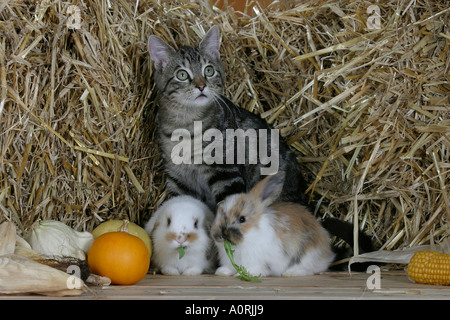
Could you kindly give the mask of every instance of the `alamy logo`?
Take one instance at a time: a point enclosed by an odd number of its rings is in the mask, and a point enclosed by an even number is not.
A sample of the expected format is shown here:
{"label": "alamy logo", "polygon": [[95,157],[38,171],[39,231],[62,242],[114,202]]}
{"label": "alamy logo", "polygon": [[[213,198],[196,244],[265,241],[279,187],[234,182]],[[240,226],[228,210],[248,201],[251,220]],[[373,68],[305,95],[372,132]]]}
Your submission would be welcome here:
{"label": "alamy logo", "polygon": [[81,274],[81,270],[79,266],[75,265],[69,265],[66,272],[71,275],[67,278],[66,283],[68,289],[81,289],[82,287]]}
{"label": "alamy logo", "polygon": [[69,29],[81,29],[81,11],[79,7],[75,5],[70,5],[67,9],[68,19],[67,17],[67,22],[66,24]]}
{"label": "alamy logo", "polygon": [[370,265],[367,270],[367,273],[371,274],[366,281],[366,286],[369,290],[380,289],[381,289],[381,273],[380,268],[376,265]]}
{"label": "alamy logo", "polygon": [[[226,129],[225,136],[220,130],[213,128],[208,129],[203,132],[201,121],[194,121],[193,136],[188,129],[178,129],[174,130],[171,137],[171,141],[180,142],[173,147],[171,154],[171,159],[174,164],[200,164],[204,163],[209,165],[214,164],[255,164],[260,163],[262,166],[260,170],[261,175],[271,175],[277,173],[279,168],[279,131],[275,129],[249,129],[245,130],[239,129]],[[211,142],[208,144],[204,144],[204,142]]]}
{"label": "alamy logo", "polygon": [[381,20],[380,7],[376,5],[370,5],[367,9],[367,14],[371,14],[370,15],[367,20],[367,27],[369,30],[380,29],[381,29]]}

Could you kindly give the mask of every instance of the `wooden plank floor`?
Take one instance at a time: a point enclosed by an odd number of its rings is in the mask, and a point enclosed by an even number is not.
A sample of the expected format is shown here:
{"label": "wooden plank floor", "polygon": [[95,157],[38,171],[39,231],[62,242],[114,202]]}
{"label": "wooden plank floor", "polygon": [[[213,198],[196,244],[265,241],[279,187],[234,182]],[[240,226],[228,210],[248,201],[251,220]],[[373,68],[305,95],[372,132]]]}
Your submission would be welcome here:
{"label": "wooden plank floor", "polygon": [[[409,280],[404,272],[381,272],[380,289],[368,289],[366,283],[370,275],[366,273],[355,273],[349,274],[345,272],[335,273],[328,272],[320,275],[300,277],[285,278],[275,277],[263,278],[261,283],[246,282],[235,278],[210,275],[192,276],[169,276],[148,274],[143,280],[133,286],[123,286],[113,285],[106,287],[90,287],[94,292],[87,292],[77,297],[67,297],[61,299],[122,299],[141,300],[139,299],[166,300],[174,299],[181,300],[254,300],[279,299],[283,300],[302,299],[435,299],[450,299],[450,287],[444,286],[425,285],[413,283]],[[0,299],[49,299],[48,297],[36,296],[10,297],[0,296]]]}

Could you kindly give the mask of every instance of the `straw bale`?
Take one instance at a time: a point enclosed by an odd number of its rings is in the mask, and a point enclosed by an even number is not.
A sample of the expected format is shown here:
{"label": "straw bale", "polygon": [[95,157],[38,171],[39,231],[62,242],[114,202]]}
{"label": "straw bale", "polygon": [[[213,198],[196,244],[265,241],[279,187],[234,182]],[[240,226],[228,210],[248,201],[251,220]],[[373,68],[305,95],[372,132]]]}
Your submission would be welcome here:
{"label": "straw bale", "polygon": [[[175,47],[195,44],[213,24],[219,25],[222,35],[221,52],[227,75],[226,95],[243,107],[259,114],[278,129],[295,151],[309,185],[308,193],[319,217],[332,216],[351,221],[371,235],[380,247],[392,249],[440,241],[448,235],[450,162],[449,75],[450,10],[445,1],[404,1],[380,0],[375,2],[342,0],[332,1],[279,1],[250,14],[238,14],[226,4],[221,10],[206,1],[117,1],[87,0],[71,1],[4,1],[0,6],[0,220],[13,220],[23,232],[37,219],[58,219],[78,229],[90,230],[104,219],[125,218],[142,224],[167,196],[158,150],[154,137],[156,105],[151,63],[147,51],[147,39],[152,33],[162,37]],[[380,10],[379,25],[368,7],[373,4]]]}

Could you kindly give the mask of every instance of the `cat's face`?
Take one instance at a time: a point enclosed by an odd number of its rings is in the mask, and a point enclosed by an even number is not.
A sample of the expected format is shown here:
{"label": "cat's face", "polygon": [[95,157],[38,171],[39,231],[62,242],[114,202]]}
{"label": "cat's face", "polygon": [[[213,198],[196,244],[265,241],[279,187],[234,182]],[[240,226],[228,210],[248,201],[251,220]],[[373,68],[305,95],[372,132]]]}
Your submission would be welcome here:
{"label": "cat's face", "polygon": [[201,43],[196,47],[184,47],[177,51],[158,37],[154,36],[150,37],[148,46],[150,54],[155,66],[155,82],[162,101],[171,105],[176,105],[191,108],[200,108],[208,106],[223,92],[225,76],[220,58],[219,50],[220,44],[218,27],[213,27],[205,36]]}

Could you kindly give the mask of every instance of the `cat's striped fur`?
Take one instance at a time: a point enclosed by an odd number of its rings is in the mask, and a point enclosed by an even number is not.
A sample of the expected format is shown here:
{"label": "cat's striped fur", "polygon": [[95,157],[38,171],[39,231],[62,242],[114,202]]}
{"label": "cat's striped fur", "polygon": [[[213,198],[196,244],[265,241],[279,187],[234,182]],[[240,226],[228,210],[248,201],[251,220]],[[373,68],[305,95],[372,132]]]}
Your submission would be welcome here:
{"label": "cat's striped fur", "polygon": [[[157,37],[151,36],[149,40],[149,51],[155,67],[154,79],[158,90],[158,95],[157,137],[164,163],[169,191],[174,195],[188,194],[201,200],[214,210],[216,204],[231,194],[249,191],[256,183],[265,177],[260,174],[261,163],[249,165],[247,156],[246,164],[215,164],[193,164],[174,164],[171,158],[172,150],[180,141],[172,141],[172,135],[176,129],[187,129],[194,138],[194,121],[202,121],[202,134],[209,128],[219,129],[225,136],[226,129],[266,129],[268,149],[271,150],[270,126],[258,116],[235,105],[223,95],[225,76],[219,53],[220,41],[217,27],[213,27],[197,47],[184,47],[177,51]],[[279,169],[288,172],[289,177],[286,181],[280,199],[284,201],[302,201],[304,185],[296,157],[283,140],[279,142]],[[192,159],[195,152],[202,152],[193,147]],[[203,147],[212,142],[205,141]],[[224,147],[224,158],[226,153],[226,147]]]}

